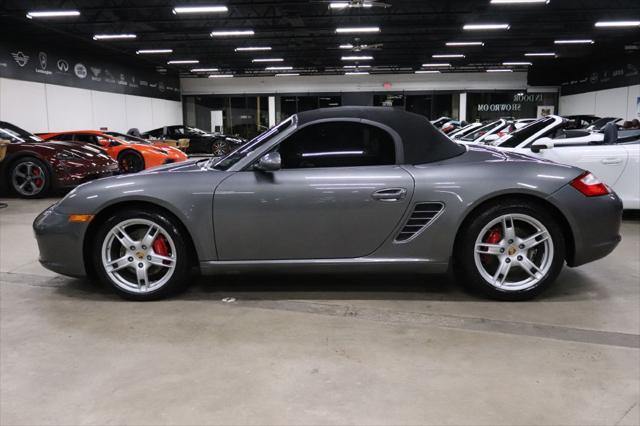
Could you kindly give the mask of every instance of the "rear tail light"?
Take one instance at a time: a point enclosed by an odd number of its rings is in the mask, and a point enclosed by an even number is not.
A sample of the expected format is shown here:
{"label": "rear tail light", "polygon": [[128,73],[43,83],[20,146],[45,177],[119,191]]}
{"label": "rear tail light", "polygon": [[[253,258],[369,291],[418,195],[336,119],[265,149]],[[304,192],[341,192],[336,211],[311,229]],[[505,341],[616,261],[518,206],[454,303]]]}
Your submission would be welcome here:
{"label": "rear tail light", "polygon": [[600,181],[600,180],[591,173],[586,171],[571,182],[571,186],[572,186],[579,191],[584,195],[588,197],[600,196],[610,194],[611,192],[608,186]]}

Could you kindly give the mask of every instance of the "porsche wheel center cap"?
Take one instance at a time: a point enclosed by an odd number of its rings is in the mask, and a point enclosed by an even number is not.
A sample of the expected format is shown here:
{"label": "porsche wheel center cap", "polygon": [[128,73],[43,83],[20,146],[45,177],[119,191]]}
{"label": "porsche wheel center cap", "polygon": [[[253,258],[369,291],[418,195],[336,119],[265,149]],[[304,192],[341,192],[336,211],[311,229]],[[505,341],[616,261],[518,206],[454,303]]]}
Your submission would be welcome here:
{"label": "porsche wheel center cap", "polygon": [[516,247],[512,246],[510,246],[507,250],[508,255],[511,256],[515,255],[517,251]]}
{"label": "porsche wheel center cap", "polygon": [[143,259],[144,257],[144,253],[140,251],[139,251],[135,253],[136,257],[139,259]]}

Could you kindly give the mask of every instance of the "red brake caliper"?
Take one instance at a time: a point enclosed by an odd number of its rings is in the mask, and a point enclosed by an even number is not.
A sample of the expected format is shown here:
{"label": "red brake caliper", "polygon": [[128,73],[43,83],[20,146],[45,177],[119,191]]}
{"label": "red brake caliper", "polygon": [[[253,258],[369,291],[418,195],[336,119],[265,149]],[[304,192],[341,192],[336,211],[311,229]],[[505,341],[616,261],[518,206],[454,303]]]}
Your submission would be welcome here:
{"label": "red brake caliper", "polygon": [[168,244],[166,239],[163,235],[159,234],[155,239],[152,244],[153,249],[156,254],[163,256],[169,256],[169,249]]}
{"label": "red brake caliper", "polygon": [[34,178],[34,182],[38,188],[39,187],[42,185],[43,181],[41,177],[41,170],[38,168],[34,168],[33,173],[34,176],[36,176],[35,180]]}
{"label": "red brake caliper", "polygon": [[[486,237],[485,236],[484,242],[488,244],[496,244],[502,240],[502,236],[501,231],[497,228],[495,228],[490,230]],[[491,257],[491,256],[484,254],[486,255],[481,255],[481,260],[482,258],[483,263],[487,263]]]}

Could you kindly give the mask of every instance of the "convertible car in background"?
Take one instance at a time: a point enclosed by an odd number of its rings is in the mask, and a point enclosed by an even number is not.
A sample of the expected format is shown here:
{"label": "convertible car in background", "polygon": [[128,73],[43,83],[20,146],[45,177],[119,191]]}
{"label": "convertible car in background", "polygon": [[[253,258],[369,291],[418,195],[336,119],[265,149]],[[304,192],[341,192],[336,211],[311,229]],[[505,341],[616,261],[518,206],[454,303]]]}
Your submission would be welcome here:
{"label": "convertible car in background", "polygon": [[41,138],[7,122],[0,122],[0,139],[9,141],[5,159],[0,164],[0,186],[8,189],[20,197],[25,198],[36,198],[48,195],[52,189],[73,187],[93,179],[109,176],[118,172],[118,164],[100,149],[85,145],[65,142],[55,142],[45,143]]}
{"label": "convertible car in background", "polygon": [[171,139],[175,140],[184,138],[189,139],[189,146],[186,152],[190,154],[203,153],[213,154],[215,156],[222,156],[235,149],[244,142],[244,140],[227,136],[219,133],[209,133],[196,128],[182,125],[176,125],[172,126],[168,126],[144,132],[141,136],[146,139],[153,140],[158,140]]}
{"label": "convertible car in background", "polygon": [[431,125],[425,117],[404,111],[375,107],[337,107],[297,113],[221,159],[201,159],[157,168],[149,172],[104,179],[80,187],[36,218],[34,225],[42,265],[56,272],[73,276],[95,275],[123,297],[138,300],[158,299],[187,286],[193,265],[205,273],[253,271],[402,271],[443,273],[452,267],[466,283],[497,299],[518,300],[534,297],[554,281],[565,262],[574,267],[607,256],[620,242],[621,200],[588,171],[488,147],[457,144]]}
{"label": "convertible car in background", "polygon": [[100,131],[87,130],[83,131],[74,131],[54,133],[49,133],[40,135],[45,141],[65,141],[83,144],[89,144],[103,149],[114,159],[118,162],[120,169],[123,173],[135,173],[145,169],[162,165],[183,161],[188,158],[185,153],[176,148],[168,146],[160,146],[149,143],[129,142]]}
{"label": "convertible car in background", "polygon": [[159,140],[150,140],[142,138],[138,129],[134,128],[128,131],[128,133],[123,133],[111,131],[105,131],[106,134],[124,141],[132,143],[136,143],[149,144],[160,147],[171,147],[176,148],[184,152],[186,152],[189,145],[189,140],[184,138],[176,140],[169,139]]}

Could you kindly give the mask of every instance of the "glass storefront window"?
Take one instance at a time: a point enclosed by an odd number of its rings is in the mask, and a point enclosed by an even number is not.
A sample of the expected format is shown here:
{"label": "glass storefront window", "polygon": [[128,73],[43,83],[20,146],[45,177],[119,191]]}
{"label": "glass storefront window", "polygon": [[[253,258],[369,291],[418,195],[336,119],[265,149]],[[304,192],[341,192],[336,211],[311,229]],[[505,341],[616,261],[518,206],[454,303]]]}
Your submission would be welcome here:
{"label": "glass storefront window", "polygon": [[402,94],[394,94],[390,93],[388,94],[378,95],[374,95],[374,106],[380,106],[393,107],[397,108],[404,109],[405,105],[405,96]]}
{"label": "glass storefront window", "polygon": [[467,98],[467,117],[468,121],[480,121],[491,120],[499,118],[538,118],[538,107],[552,107],[550,108],[541,108],[547,111],[554,111],[557,104],[557,93],[529,93],[510,91],[508,92],[478,93],[468,93]]}

